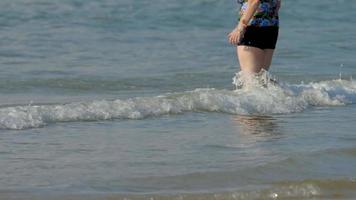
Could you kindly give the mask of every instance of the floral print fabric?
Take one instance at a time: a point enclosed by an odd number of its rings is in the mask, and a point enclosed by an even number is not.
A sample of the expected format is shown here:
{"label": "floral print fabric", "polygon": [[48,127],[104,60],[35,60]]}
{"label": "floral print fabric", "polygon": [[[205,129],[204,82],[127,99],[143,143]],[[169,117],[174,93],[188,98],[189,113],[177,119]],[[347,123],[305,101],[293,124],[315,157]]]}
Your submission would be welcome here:
{"label": "floral print fabric", "polygon": [[[260,0],[260,4],[258,8],[253,17],[248,24],[250,26],[260,27],[275,26],[279,27],[278,7],[278,0]],[[248,6],[248,0],[239,0],[238,1],[241,5],[240,13],[239,15],[239,19],[243,15],[246,10]]]}

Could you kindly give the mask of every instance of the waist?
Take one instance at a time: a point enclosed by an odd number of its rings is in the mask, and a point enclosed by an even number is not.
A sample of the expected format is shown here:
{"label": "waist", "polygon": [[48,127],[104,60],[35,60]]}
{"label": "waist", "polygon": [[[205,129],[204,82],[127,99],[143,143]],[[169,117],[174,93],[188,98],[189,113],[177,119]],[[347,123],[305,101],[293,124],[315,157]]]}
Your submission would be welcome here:
{"label": "waist", "polygon": [[279,27],[279,19],[278,17],[268,18],[260,18],[254,17],[256,18],[251,19],[248,25],[250,26],[261,27]]}
{"label": "waist", "polygon": [[264,31],[268,32],[270,31],[274,32],[272,31],[278,31],[279,29],[279,27],[277,26],[263,26],[265,27],[254,26],[248,25],[246,28],[246,30],[257,31]]}

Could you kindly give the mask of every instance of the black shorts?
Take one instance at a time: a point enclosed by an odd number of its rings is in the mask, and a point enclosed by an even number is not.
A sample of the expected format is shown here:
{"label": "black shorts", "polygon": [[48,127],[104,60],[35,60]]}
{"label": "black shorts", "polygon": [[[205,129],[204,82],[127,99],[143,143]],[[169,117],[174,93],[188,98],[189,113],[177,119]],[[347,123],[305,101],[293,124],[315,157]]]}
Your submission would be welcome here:
{"label": "black shorts", "polygon": [[237,45],[249,46],[258,48],[263,49],[275,49],[277,41],[279,29],[278,27],[258,27],[248,26],[246,29],[244,36]]}

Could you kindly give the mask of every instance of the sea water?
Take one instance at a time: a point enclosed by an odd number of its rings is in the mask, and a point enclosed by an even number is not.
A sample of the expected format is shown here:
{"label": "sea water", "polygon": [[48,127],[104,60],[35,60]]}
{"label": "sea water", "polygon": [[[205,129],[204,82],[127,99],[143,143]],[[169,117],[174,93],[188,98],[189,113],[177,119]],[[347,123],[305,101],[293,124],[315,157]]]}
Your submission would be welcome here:
{"label": "sea water", "polygon": [[352,199],[356,198],[356,144],[355,125],[356,82],[351,78],[356,75],[355,46],[356,3],[344,0],[330,1],[284,0],[281,12],[281,26],[278,44],[270,73],[278,78],[278,85],[272,84],[267,87],[254,87],[233,91],[232,78],[238,69],[234,47],[227,43],[227,33],[235,26],[238,7],[235,1],[207,0],[134,1],[126,0],[64,0],[60,1],[38,0],[1,0],[0,8],[0,199]]}

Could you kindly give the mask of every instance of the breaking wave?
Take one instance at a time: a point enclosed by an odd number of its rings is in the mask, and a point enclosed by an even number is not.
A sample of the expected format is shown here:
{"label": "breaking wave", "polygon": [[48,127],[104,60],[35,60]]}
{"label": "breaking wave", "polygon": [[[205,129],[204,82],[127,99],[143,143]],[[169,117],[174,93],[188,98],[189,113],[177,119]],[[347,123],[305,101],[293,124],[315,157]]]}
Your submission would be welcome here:
{"label": "breaking wave", "polygon": [[198,111],[201,112],[218,112],[232,114],[256,115],[273,114],[279,114],[301,112],[311,107],[318,106],[339,106],[356,103],[356,82],[351,80],[332,80],[314,83],[290,85],[292,84],[270,85],[266,88],[262,87],[244,88],[234,91],[209,88],[177,93],[169,93],[164,95],[153,97],[139,97],[123,100],[119,99],[115,100],[100,100],[84,102],[76,102],[64,104],[48,105],[34,105],[12,106],[4,107],[0,108],[0,129],[24,129],[40,127],[53,123],[60,122],[91,121],[118,119],[142,119],[147,117]]}

